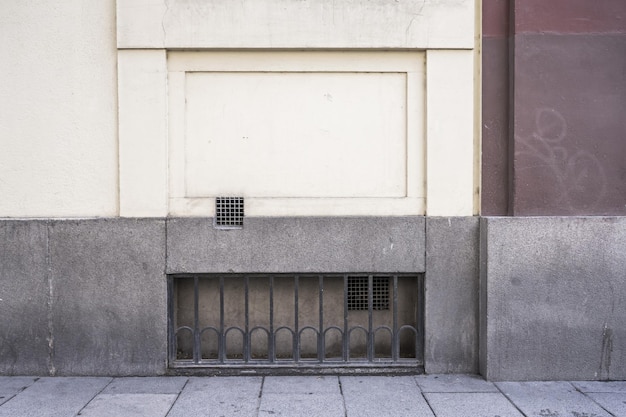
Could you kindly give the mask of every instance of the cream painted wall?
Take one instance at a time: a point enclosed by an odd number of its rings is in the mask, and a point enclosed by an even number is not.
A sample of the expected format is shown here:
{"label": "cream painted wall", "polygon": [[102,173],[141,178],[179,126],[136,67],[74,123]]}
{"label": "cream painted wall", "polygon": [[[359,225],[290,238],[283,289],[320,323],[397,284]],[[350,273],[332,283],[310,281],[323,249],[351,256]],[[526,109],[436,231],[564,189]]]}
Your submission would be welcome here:
{"label": "cream painted wall", "polygon": [[3,0],[0,9],[0,187],[0,217],[65,217],[114,216],[118,213],[117,108],[115,0],[78,0],[44,1]]}
{"label": "cream painted wall", "polygon": [[[215,0],[189,0],[185,2],[163,2],[156,0],[118,0],[118,42],[120,62],[133,62],[132,66],[120,65],[119,80],[120,103],[126,103],[120,127],[121,159],[121,216],[175,215],[180,216],[213,216],[212,198],[216,192],[237,193],[246,197],[246,214],[254,216],[313,215],[392,215],[425,214],[433,216],[471,216],[477,212],[475,164],[479,159],[477,133],[475,45],[477,0],[408,0],[404,2],[385,0],[374,2],[363,0],[300,2],[285,0],[244,0],[234,3]],[[216,129],[198,128],[222,107],[216,97],[230,95],[230,90],[205,92],[205,97],[196,97],[195,86],[189,98],[186,84],[197,81],[197,71],[243,71],[241,61],[255,53],[254,62],[268,61],[278,66],[283,60],[266,58],[280,51],[291,54],[298,50],[304,56],[333,51],[370,54],[381,53],[381,49],[426,54],[419,90],[423,100],[408,100],[412,107],[407,112],[407,138],[420,137],[418,145],[406,150],[407,161],[418,154],[420,164],[406,164],[407,198],[395,197],[393,185],[376,193],[387,198],[375,201],[345,190],[351,184],[335,184],[301,205],[290,190],[287,197],[275,191],[284,185],[282,177],[270,186],[271,191],[255,189],[249,196],[247,183],[227,184],[229,192],[215,189],[215,184],[204,184],[205,177],[217,176],[205,166],[254,165],[254,161],[236,156],[215,164],[212,155],[200,155],[212,140],[206,136]],[[175,58],[199,49],[228,51],[240,65],[229,68],[195,68],[194,57],[180,67]],[[139,164],[150,169],[154,180],[147,182],[137,175],[124,175]],[[200,101],[202,109],[214,108],[211,114],[193,115],[193,104]],[[261,120],[275,120],[272,107],[262,106]],[[314,69],[310,66],[297,71],[330,71],[330,67]],[[144,132],[150,132],[151,147],[145,148]],[[273,71],[273,68],[249,68],[245,71]],[[220,134],[235,137],[230,129],[224,128]],[[242,155],[250,153],[247,145],[239,150]],[[374,132],[368,143],[382,138]],[[371,61],[386,62],[387,58],[374,57]],[[167,134],[160,126],[167,119]],[[149,77],[141,68],[151,68]],[[148,100],[148,92],[159,92]],[[137,87],[144,89],[140,100]],[[226,105],[235,106],[229,96]],[[131,194],[124,193],[126,189],[137,190]],[[239,139],[250,136],[239,132]],[[346,177],[337,175],[339,183]],[[213,62],[224,62],[222,56]]]}
{"label": "cream painted wall", "polygon": [[[168,113],[161,117],[169,119],[169,214],[184,216],[213,216],[215,196],[239,195],[246,197],[246,213],[252,216],[361,215],[424,215],[424,52],[322,51],[229,51],[225,52],[169,52],[168,57]],[[134,74],[120,71],[120,81]],[[146,105],[139,104],[138,113],[145,111]],[[119,55],[125,59],[128,51]]]}
{"label": "cream painted wall", "polygon": [[[383,204],[368,206],[361,197],[358,210],[348,209],[342,215],[386,214],[471,215],[476,212],[475,171],[479,152],[475,135],[476,106],[473,85],[476,70],[470,58],[475,54],[475,0],[410,0],[406,2],[351,0],[344,2],[320,0],[318,9],[304,3],[285,0],[245,0],[229,6],[217,0],[190,0],[184,3],[140,0],[67,0],[60,2],[5,0],[0,9],[0,143],[0,217],[53,217],[211,215],[202,206],[173,209],[171,162],[174,154],[170,144],[181,116],[172,110],[172,102],[179,99],[170,87],[181,81],[168,67],[168,48],[184,49],[203,48],[218,49],[251,48],[263,51],[282,48],[373,51],[388,48],[425,54],[425,97],[412,105],[424,120],[415,125],[424,142],[407,153],[420,156],[419,172],[407,172],[407,190],[425,190],[416,195],[418,205],[391,213]],[[208,17],[219,20],[219,25],[207,25],[199,20],[209,3],[216,8]],[[290,215],[289,208],[279,213],[259,203],[258,215]],[[311,204],[310,214],[337,214]],[[260,14],[250,12],[258,9],[261,2],[268,7]],[[410,181],[419,182],[419,187],[412,187]]]}
{"label": "cream painted wall", "polygon": [[192,48],[383,48],[455,48],[473,49],[475,0],[313,0],[307,1],[285,0],[241,0],[237,1],[203,0],[170,1],[165,0],[118,0],[118,47],[123,48],[154,48],[169,49]]}

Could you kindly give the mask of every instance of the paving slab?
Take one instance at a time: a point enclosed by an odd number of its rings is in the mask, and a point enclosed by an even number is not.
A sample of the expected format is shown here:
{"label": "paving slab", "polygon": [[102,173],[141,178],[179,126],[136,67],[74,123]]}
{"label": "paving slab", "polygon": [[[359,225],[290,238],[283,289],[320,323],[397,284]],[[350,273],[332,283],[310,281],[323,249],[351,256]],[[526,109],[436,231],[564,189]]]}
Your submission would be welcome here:
{"label": "paving slab", "polygon": [[626,393],[626,381],[573,381],[572,383],[576,388],[582,392],[586,393],[590,392],[603,393],[620,393],[618,392]]}
{"label": "paving slab", "polygon": [[257,414],[262,382],[262,377],[190,377],[167,417],[204,417],[237,415],[244,416],[253,416]]}
{"label": "paving slab", "polygon": [[277,376],[275,377],[265,377],[263,385],[263,395],[268,394],[277,394],[296,393],[300,394],[323,393],[341,394],[339,384],[339,380],[337,376]]}
{"label": "paving slab", "polygon": [[626,392],[613,393],[609,393],[605,392],[603,393],[588,393],[585,394],[597,403],[606,410],[611,413],[615,416],[626,416]]}
{"label": "paving slab", "polygon": [[154,417],[165,417],[176,399],[178,394],[100,394],[89,403],[79,414],[82,417],[143,417],[147,416]]}
{"label": "paving slab", "polygon": [[118,393],[131,394],[179,394],[187,382],[188,377],[128,377],[124,378],[115,378],[105,389],[102,394],[114,394]]}
{"label": "paving slab", "polygon": [[41,378],[0,407],[0,417],[59,417],[74,416],[110,382],[112,378],[104,377],[47,377]]}
{"label": "paving slab", "polygon": [[404,416],[434,416],[415,381],[412,376],[393,377],[377,376],[342,376],[340,379],[343,396],[348,417],[377,417],[386,415],[399,417]]}
{"label": "paving slab", "polygon": [[299,415],[316,416],[345,416],[344,403],[339,384],[338,376],[278,376],[276,377],[266,377],[263,384],[263,389],[259,411],[259,416],[268,415],[291,416]]}
{"label": "paving slab", "polygon": [[23,390],[34,383],[38,379],[35,377],[4,377],[0,376],[0,405],[4,403]]}
{"label": "paving slab", "polygon": [[326,392],[318,392],[309,394],[297,393],[291,394],[287,396],[283,393],[271,393],[262,395],[259,410],[259,416],[287,416],[291,417],[296,416],[319,417],[345,417],[345,412],[343,398],[340,394],[333,394]]}
{"label": "paving slab", "polygon": [[460,393],[425,393],[424,395],[435,413],[436,417],[525,417],[517,409],[505,396],[500,393],[493,393],[487,392],[475,393],[464,392]]}
{"label": "paving slab", "polygon": [[503,393],[528,417],[611,417],[611,416],[591,399],[580,393],[570,382],[500,382],[495,383]]}
{"label": "paving slab", "polygon": [[445,393],[464,392],[499,392],[497,388],[493,383],[485,381],[482,377],[475,375],[466,375],[462,374],[458,375],[450,374],[452,375],[424,375],[416,376],[415,379],[418,385],[424,393],[431,392]]}

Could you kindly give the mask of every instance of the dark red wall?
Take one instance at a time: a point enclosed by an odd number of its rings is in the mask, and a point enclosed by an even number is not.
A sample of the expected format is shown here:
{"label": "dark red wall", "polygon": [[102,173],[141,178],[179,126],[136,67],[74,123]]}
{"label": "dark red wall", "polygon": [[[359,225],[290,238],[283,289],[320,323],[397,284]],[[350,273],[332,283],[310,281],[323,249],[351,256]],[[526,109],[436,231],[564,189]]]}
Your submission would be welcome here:
{"label": "dark red wall", "polygon": [[626,0],[483,0],[483,182],[482,215],[626,215]]}
{"label": "dark red wall", "polygon": [[482,55],[482,189],[481,215],[504,215],[508,214],[509,191],[509,146],[508,142],[509,132],[509,54],[508,50],[509,38],[509,0],[483,0]]}

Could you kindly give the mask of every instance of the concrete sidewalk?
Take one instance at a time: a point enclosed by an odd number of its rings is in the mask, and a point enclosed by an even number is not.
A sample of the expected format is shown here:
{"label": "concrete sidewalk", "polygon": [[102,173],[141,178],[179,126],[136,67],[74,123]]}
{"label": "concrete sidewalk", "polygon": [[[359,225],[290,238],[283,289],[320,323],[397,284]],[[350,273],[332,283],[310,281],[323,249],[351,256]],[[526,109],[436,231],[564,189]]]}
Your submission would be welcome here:
{"label": "concrete sidewalk", "polygon": [[365,417],[370,416],[505,417],[509,416],[574,417],[626,416],[626,382],[486,382],[481,377],[466,375],[422,375],[393,377],[373,376],[231,377],[148,377],[118,378],[96,377],[0,377],[0,417],[31,417],[64,416],[111,417],[157,416],[180,417],[207,416],[290,416]]}

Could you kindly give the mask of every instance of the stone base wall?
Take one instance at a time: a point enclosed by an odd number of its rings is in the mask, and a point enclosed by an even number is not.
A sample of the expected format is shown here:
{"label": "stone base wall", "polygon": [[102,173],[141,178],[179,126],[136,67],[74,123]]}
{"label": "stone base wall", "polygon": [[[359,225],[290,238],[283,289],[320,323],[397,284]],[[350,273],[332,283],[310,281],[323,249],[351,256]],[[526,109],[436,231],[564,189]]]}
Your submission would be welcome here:
{"label": "stone base wall", "polygon": [[480,373],[490,380],[601,380],[626,378],[626,249],[626,217],[589,217],[585,218],[551,217],[547,218],[481,218],[481,252]]}
{"label": "stone base wall", "polygon": [[186,218],[164,219],[0,220],[0,375],[158,375],[167,373],[167,301],[166,274],[193,272],[425,272],[424,365],[426,373],[481,373],[490,380],[567,379],[626,379],[624,322],[626,317],[626,218],[568,218],[414,217],[302,218],[246,218],[243,230],[214,230],[211,219]]}
{"label": "stone base wall", "polygon": [[140,375],[163,374],[166,366],[167,336],[165,258],[165,220],[129,219],[99,219],[95,220],[0,220],[0,371],[1,375]]}

